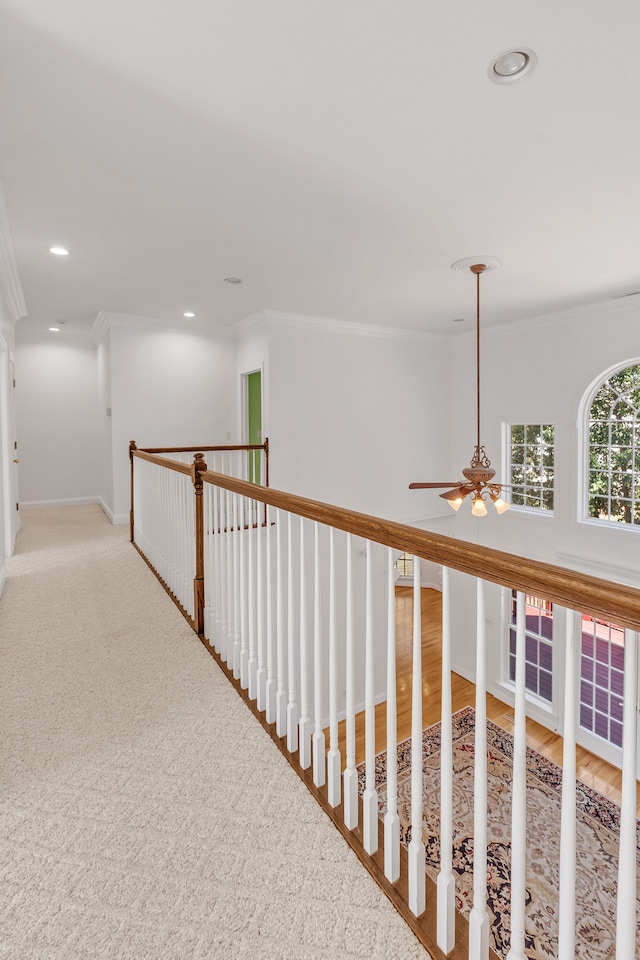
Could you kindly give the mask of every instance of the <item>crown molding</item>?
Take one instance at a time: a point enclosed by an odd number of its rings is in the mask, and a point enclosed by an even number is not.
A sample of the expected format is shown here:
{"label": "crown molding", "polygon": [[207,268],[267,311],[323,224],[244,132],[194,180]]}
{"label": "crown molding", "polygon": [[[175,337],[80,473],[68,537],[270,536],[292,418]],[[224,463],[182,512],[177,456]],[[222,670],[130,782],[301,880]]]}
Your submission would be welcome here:
{"label": "crown molding", "polygon": [[352,322],[265,309],[250,315],[242,320],[235,322],[233,326],[240,334],[264,325],[268,326],[273,324],[333,332],[366,337],[392,340],[413,341],[445,345],[450,343],[449,336],[424,331]]}
{"label": "crown molding", "polygon": [[190,333],[209,337],[213,339],[235,339],[233,328],[220,326],[214,327],[200,322],[187,320],[183,323],[156,318],[134,315],[115,313],[107,311],[99,311],[92,326],[89,335],[92,340],[97,343],[102,340],[111,327],[117,327],[133,329],[142,329],[169,332]]}
{"label": "crown molding", "polygon": [[13,324],[15,325],[19,319],[27,315],[27,310],[20,278],[17,267],[6,207],[3,188],[0,181],[0,286],[8,306]]}
{"label": "crown molding", "polygon": [[49,345],[71,345],[94,349],[96,345],[89,336],[85,334],[73,333],[66,331],[55,334],[44,330],[34,330],[27,328],[22,329],[19,323],[16,328],[15,337],[16,344],[27,343]]}

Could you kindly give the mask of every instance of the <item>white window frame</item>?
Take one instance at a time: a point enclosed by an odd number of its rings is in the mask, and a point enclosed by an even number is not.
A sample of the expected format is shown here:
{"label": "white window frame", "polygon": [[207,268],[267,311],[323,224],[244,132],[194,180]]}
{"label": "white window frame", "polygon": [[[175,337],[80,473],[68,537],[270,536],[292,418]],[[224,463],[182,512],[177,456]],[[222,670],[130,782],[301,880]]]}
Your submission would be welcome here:
{"label": "white window frame", "polygon": [[[578,522],[591,524],[603,529],[638,533],[640,529],[640,524],[629,523],[606,519],[595,518],[589,515],[589,488],[590,466],[589,462],[590,446],[590,416],[592,404],[597,393],[604,383],[617,373],[634,366],[640,366],[640,357],[635,357],[615,364],[599,374],[590,384],[583,395],[579,408],[577,424],[579,453],[578,474],[577,518]],[[640,471],[635,475],[640,482]]]}
{"label": "white window frame", "polygon": [[[507,422],[503,426],[505,472],[507,488],[504,493],[510,504],[512,509],[520,513],[530,514],[541,517],[553,517],[555,513],[556,486],[555,482],[556,460],[555,438],[556,430],[556,423],[538,421],[534,422],[528,421]],[[513,499],[513,467],[518,465],[514,465],[512,459],[513,444],[512,435],[514,427],[523,427],[526,432],[526,427],[538,427],[542,428],[551,426],[554,432],[553,449],[553,462],[554,480],[553,484],[545,488],[543,484],[540,488],[541,498],[545,489],[550,491],[552,495],[554,506],[550,508],[542,506],[538,507],[524,504],[514,504]],[[527,485],[521,484],[525,489]]]}

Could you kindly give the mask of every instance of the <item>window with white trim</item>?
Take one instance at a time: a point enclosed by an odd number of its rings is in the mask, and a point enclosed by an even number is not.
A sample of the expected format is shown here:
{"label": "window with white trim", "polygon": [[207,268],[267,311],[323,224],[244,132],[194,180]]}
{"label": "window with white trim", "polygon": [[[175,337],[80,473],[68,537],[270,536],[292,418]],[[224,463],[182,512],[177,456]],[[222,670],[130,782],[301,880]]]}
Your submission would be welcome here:
{"label": "window with white trim", "polygon": [[513,424],[509,426],[508,459],[508,480],[511,505],[516,508],[553,512],[554,502],[554,426],[550,424]]}
{"label": "window with white trim", "polygon": [[587,510],[588,517],[609,523],[640,525],[640,364],[618,370],[601,383],[594,396],[589,409],[588,426],[588,468]]}

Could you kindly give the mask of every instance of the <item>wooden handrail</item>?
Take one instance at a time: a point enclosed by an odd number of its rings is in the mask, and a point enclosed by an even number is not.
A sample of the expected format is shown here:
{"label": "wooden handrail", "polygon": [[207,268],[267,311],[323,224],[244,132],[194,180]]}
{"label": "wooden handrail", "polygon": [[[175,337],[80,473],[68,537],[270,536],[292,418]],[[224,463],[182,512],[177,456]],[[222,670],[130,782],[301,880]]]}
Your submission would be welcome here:
{"label": "wooden handrail", "polygon": [[[201,480],[238,494],[352,534],[509,588],[537,595],[565,607],[640,631],[640,589],[612,582],[573,570],[423,530],[248,482],[209,470],[200,472]],[[131,454],[185,474],[191,474],[191,466],[134,450]]]}
{"label": "wooden handrail", "polygon": [[196,445],[176,447],[148,448],[138,448],[143,452],[154,454],[169,453],[200,452],[222,452],[252,450],[268,450],[268,439],[262,444],[220,445],[211,446],[203,445]]}

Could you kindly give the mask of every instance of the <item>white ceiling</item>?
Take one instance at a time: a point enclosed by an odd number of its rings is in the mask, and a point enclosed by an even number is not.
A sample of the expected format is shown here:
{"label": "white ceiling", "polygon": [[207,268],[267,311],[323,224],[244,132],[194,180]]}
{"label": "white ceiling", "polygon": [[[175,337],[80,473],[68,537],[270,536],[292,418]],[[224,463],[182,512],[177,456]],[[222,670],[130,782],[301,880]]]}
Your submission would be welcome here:
{"label": "white ceiling", "polygon": [[[454,259],[485,254],[501,258],[504,266],[483,280],[483,322],[490,326],[640,290],[640,83],[637,65],[640,5],[624,0],[483,0],[115,0],[0,0],[0,174],[29,317],[18,328],[35,334],[61,317],[65,333],[88,333],[99,310],[180,322],[185,309],[195,311],[198,323],[224,327],[261,309],[445,333],[461,332],[453,317],[474,318],[474,278],[449,269]],[[523,81],[509,86],[491,83],[486,72],[494,55],[520,45],[535,50],[538,67]],[[52,244],[67,245],[73,255],[58,259],[47,252]],[[239,287],[222,282],[228,275],[244,279]]]}

